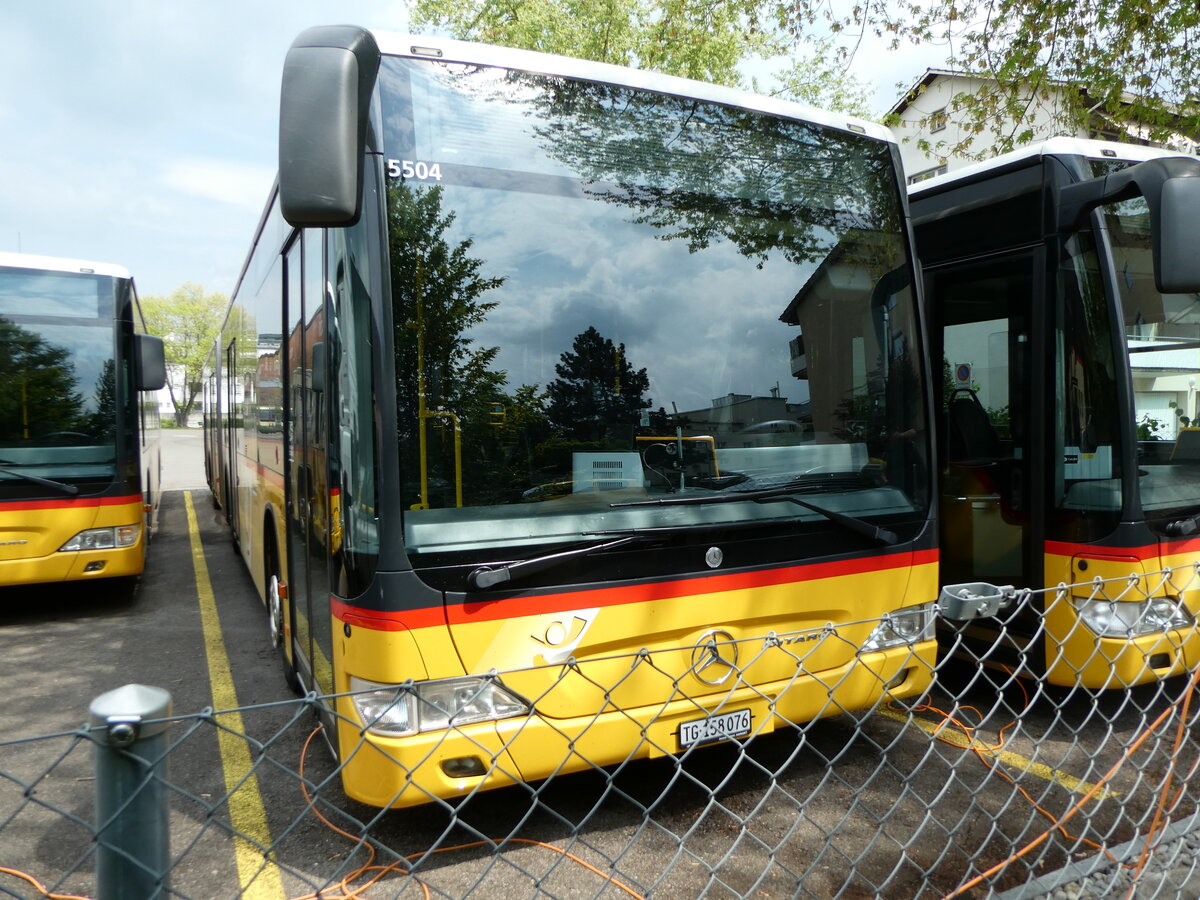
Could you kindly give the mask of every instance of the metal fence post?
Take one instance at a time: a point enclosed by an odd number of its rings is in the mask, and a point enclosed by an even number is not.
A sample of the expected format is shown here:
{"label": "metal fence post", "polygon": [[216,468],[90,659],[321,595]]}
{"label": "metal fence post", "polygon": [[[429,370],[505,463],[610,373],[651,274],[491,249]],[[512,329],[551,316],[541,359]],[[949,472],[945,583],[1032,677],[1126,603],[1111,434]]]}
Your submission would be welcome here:
{"label": "metal fence post", "polygon": [[90,705],[91,724],[106,729],[96,738],[95,763],[96,787],[96,883],[98,900],[143,900],[165,896],[168,888],[169,848],[168,806],[165,785],[167,723],[148,721],[170,716],[172,700],[170,693],[161,688],[133,684],[97,696]]}

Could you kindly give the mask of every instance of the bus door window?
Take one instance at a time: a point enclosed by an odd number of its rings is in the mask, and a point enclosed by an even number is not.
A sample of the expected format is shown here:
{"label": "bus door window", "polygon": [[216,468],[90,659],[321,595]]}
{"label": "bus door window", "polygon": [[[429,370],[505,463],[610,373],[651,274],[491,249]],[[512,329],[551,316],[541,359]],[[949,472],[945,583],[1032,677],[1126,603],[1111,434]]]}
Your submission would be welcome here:
{"label": "bus door window", "polygon": [[303,658],[297,660],[299,670],[310,672],[314,670],[311,642],[311,615],[309,607],[309,556],[308,539],[310,520],[309,504],[311,479],[308,473],[307,432],[307,361],[301,252],[301,244],[297,239],[285,252],[285,326],[287,353],[287,390],[289,399],[285,449],[286,467],[284,475],[287,493],[287,579],[292,619],[295,630],[294,645]]}
{"label": "bus door window", "polygon": [[323,358],[326,351],[326,312],[323,263],[323,231],[310,229],[303,232],[303,303],[305,327],[305,423],[304,440],[308,486],[308,528],[306,544],[308,548],[308,605],[311,631],[313,672],[316,688],[327,695],[333,693],[332,658],[332,623],[329,605],[330,591],[329,567],[331,519],[327,451],[325,367],[314,362]]}
{"label": "bus door window", "polygon": [[1026,407],[1030,383],[1030,310],[1032,305],[1035,263],[1031,253],[934,269],[928,274],[931,296],[937,298],[935,314],[940,320],[943,359],[940,422],[943,581],[979,580],[1013,584],[1023,581],[1028,550],[1029,496]]}
{"label": "bus door window", "polygon": [[1108,534],[1119,522],[1122,502],[1118,380],[1108,302],[1100,275],[1094,239],[1086,233],[1067,241],[1058,272],[1055,347],[1054,409],[1055,416],[1053,464],[1051,474],[1054,484],[1055,511],[1047,535],[1056,540],[1090,542]]}
{"label": "bus door window", "polygon": [[236,426],[238,413],[237,380],[237,341],[235,337],[226,347],[225,355],[226,387],[227,391],[225,425],[225,451],[226,467],[224,483],[227,515],[232,527],[236,530],[237,522],[236,491],[233,486],[236,482],[232,472],[237,465]]}

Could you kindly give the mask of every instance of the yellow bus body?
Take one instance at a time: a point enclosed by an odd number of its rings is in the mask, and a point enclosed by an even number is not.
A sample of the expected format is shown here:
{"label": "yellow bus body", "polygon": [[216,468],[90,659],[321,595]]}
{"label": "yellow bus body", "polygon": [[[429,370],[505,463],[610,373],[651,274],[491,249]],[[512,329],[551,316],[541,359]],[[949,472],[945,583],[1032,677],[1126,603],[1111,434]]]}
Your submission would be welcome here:
{"label": "yellow bus body", "polygon": [[1157,546],[1127,549],[1048,544],[1046,555],[1046,583],[1070,585],[1066,593],[1047,592],[1044,643],[1047,665],[1046,679],[1051,684],[1095,689],[1131,687],[1190,672],[1200,661],[1200,629],[1196,625],[1133,637],[1108,637],[1095,634],[1081,620],[1071,600],[1087,600],[1095,593],[1112,600],[1123,594],[1129,600],[1169,596],[1188,610],[1194,622],[1200,614],[1200,583],[1194,567],[1200,560],[1200,541],[1179,541]]}
{"label": "yellow bus body", "polygon": [[[503,616],[485,607],[521,605],[521,598],[451,610],[452,623],[409,628],[392,616],[335,605],[334,660],[344,790],[352,798],[377,807],[404,807],[581,770],[681,752],[679,725],[715,713],[749,709],[754,736],[844,712],[867,710],[887,698],[912,698],[928,690],[937,656],[934,639],[872,652],[859,652],[876,623],[890,611],[937,593],[937,566],[932,554],[918,554],[912,569],[889,556],[887,566],[851,572],[818,565],[771,571],[760,585],[741,575],[688,580],[689,594],[679,584],[640,586],[665,597],[640,601],[635,588],[616,588],[554,596],[545,611]],[[385,737],[366,731],[349,696],[351,675],[385,685],[495,670],[505,687],[534,703],[531,715],[401,737]],[[695,651],[715,629],[727,634],[738,648],[737,673],[722,684],[707,684],[695,674]],[[569,595],[592,605],[567,609],[553,605]],[[484,774],[456,778],[466,764]],[[546,642],[561,637],[558,651]]]}
{"label": "yellow bus body", "polygon": [[[0,504],[0,585],[17,585],[139,575],[143,571],[145,558],[145,518],[143,497],[131,496],[62,501],[23,501]],[[91,529],[135,525],[140,529],[135,543],[127,547],[78,551],[62,551],[58,550],[78,533]]]}

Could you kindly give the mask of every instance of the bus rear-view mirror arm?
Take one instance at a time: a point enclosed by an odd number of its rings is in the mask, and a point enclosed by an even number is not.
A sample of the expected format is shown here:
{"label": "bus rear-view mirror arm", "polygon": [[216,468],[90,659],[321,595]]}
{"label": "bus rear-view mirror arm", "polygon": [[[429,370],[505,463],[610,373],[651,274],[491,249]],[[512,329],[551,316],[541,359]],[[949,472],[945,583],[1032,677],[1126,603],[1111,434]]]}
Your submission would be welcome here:
{"label": "bus rear-view mirror arm", "polygon": [[1149,207],[1152,236],[1153,262],[1156,286],[1161,293],[1188,293],[1200,291],[1200,244],[1196,232],[1200,219],[1200,160],[1180,157],[1147,160],[1113,174],[1060,188],[1057,206],[1057,229],[1061,234],[1086,228],[1090,212],[1099,205],[1144,196]]}
{"label": "bus rear-view mirror arm", "polygon": [[137,389],[143,391],[158,391],[166,385],[166,370],[164,344],[161,338],[143,333],[137,333],[134,342]]}
{"label": "bus rear-view mirror arm", "polygon": [[295,39],[285,58],[280,99],[279,150],[279,201],[283,218],[294,227],[335,227],[355,224],[360,214],[360,202],[370,102],[379,68],[380,52],[372,34],[356,26],[322,26],[305,30]]}

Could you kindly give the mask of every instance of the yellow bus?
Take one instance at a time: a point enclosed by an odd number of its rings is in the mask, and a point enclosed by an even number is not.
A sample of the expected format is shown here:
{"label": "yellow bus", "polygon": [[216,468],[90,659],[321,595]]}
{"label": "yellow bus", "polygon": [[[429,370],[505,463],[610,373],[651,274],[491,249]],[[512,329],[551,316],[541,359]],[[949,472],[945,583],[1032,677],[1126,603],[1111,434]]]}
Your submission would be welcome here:
{"label": "yellow bus", "polygon": [[210,484],[261,595],[290,682],[319,694],[348,795],[377,807],[402,806],[750,736],[926,691],[935,660],[936,555],[928,426],[932,408],[896,148],[885,129],[868,122],[696,82],[571,59],[446,40],[328,27],[302,33],[284,63],[279,177],[253,241],[207,375],[206,442]]}
{"label": "yellow bus", "polygon": [[910,197],[931,325],[931,355],[942,358],[939,418],[941,551],[944,581],[1009,585],[1035,592],[997,617],[969,622],[953,638],[970,644],[974,658],[1033,674],[1055,685],[1118,689],[1190,671],[1200,662],[1200,589],[1194,568],[1200,561],[1200,453],[1196,383],[1200,373],[1200,256],[1195,249],[1200,201],[1200,159],[1134,145],[1059,138],[914,185]]}
{"label": "yellow bus", "polygon": [[0,252],[0,586],[130,576],[142,573],[147,544],[157,516],[160,476],[157,391],[166,383],[162,340],[146,333],[129,271],[112,264]]}

